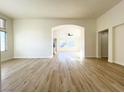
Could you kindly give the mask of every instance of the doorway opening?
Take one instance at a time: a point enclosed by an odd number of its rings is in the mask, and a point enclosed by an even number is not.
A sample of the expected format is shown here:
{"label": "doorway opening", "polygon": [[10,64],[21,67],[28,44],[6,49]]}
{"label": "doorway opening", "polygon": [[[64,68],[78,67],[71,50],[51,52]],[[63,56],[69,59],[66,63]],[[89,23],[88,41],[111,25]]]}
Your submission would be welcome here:
{"label": "doorway opening", "polygon": [[57,55],[56,54],[64,52],[65,53],[71,53],[75,54],[82,59],[85,57],[85,48],[84,50],[85,46],[84,48],[85,44],[85,38],[84,27],[79,26],[75,25],[61,25],[59,26],[58,26],[52,28],[52,32],[53,48],[53,55]]}
{"label": "doorway opening", "polygon": [[101,31],[98,33],[98,48],[99,56],[98,54],[99,58],[104,58],[108,59],[108,28],[107,30]]}

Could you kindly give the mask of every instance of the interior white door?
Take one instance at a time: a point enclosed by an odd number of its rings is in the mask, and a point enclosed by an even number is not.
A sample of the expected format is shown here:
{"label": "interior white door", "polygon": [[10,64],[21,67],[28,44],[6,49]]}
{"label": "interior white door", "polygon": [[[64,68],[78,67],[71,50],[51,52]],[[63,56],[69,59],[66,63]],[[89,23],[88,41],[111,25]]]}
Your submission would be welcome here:
{"label": "interior white door", "polygon": [[121,26],[116,27],[114,33],[114,57],[115,63],[122,65],[124,65],[124,25],[119,25]]}

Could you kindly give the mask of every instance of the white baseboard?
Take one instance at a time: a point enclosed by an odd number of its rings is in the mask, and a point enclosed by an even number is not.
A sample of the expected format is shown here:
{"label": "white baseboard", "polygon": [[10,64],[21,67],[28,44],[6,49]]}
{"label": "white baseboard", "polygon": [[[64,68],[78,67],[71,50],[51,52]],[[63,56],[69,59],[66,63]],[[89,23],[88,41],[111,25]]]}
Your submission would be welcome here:
{"label": "white baseboard", "polygon": [[124,66],[124,63],[122,62],[114,61],[114,63],[120,65]]}
{"label": "white baseboard", "polygon": [[50,59],[54,56],[48,56],[46,57],[14,57],[14,59]]}
{"label": "white baseboard", "polygon": [[1,60],[2,63],[8,61],[13,60],[15,58],[11,58],[7,59]]}
{"label": "white baseboard", "polygon": [[108,62],[113,63],[114,63],[114,61],[109,59],[108,58]]}
{"label": "white baseboard", "polygon": [[95,57],[99,59],[102,57]]}
{"label": "white baseboard", "polygon": [[108,59],[110,60],[107,60],[111,63],[113,63],[124,66],[124,63],[122,62],[120,62]]}
{"label": "white baseboard", "polygon": [[95,56],[85,56],[85,58],[98,58]]}

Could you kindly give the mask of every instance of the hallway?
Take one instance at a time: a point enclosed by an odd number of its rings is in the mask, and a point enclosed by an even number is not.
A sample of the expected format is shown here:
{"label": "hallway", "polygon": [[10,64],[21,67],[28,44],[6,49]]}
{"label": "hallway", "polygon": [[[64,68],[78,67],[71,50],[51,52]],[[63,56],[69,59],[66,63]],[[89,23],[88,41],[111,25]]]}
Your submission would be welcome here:
{"label": "hallway", "polygon": [[30,91],[56,91],[63,91],[67,92],[72,91],[119,91],[124,91],[124,69],[122,66],[114,64],[109,63],[105,60],[91,59],[85,59],[81,61],[78,60],[79,58],[72,54],[66,53],[61,53],[51,59],[16,59],[2,63],[2,91],[14,91],[18,92],[25,91],[23,92]]}

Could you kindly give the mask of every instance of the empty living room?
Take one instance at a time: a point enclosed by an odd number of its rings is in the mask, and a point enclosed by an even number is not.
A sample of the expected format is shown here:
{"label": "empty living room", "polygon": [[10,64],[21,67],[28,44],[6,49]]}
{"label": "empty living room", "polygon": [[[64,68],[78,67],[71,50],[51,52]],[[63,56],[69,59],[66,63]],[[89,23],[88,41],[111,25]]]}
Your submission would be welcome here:
{"label": "empty living room", "polygon": [[0,75],[1,81],[1,92],[124,92],[124,28],[124,0],[0,0],[0,59],[1,71]]}

